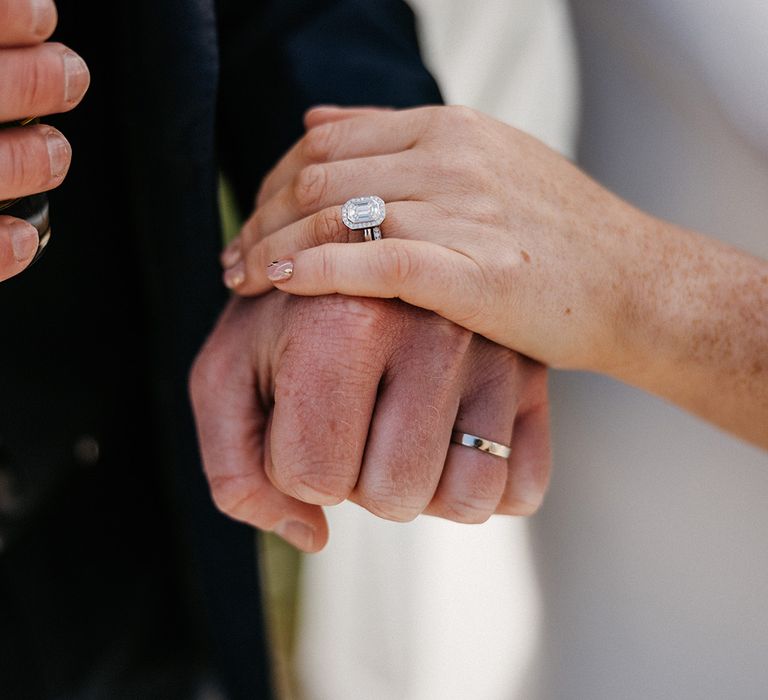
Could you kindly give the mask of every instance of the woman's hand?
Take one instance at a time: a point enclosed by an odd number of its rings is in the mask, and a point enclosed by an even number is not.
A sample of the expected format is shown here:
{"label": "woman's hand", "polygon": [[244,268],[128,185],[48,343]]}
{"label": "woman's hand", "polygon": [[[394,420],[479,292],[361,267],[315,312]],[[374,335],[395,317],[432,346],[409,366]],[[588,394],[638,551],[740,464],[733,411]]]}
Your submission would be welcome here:
{"label": "woman's hand", "polygon": [[[709,238],[646,215],[605,190],[559,155],[517,130],[463,107],[438,107],[404,111],[317,109],[307,115],[308,133],[265,182],[257,210],[238,239],[224,252],[225,282],[241,294],[259,294],[274,285],[289,293],[311,295],[337,292],[361,296],[396,297],[431,310],[490,339],[553,366],[602,372],[661,396],[753,442],[768,448],[768,263]],[[360,232],[350,232],[341,222],[340,205],[354,196],[378,195],[388,203],[382,241],[357,245],[340,245],[361,240]]]}
{"label": "woman's hand", "polygon": [[[60,44],[43,42],[52,34],[57,22],[56,8],[52,0],[0,0],[0,123],[20,121],[26,118],[68,111],[78,104],[87,90],[90,79],[86,64],[77,54]],[[0,129],[0,209],[3,202],[50,190],[61,184],[69,168],[71,157],[70,145],[61,133],[48,125]],[[32,260],[38,248],[38,234],[35,228],[26,222],[5,215],[0,211],[0,281],[17,274]]]}
{"label": "woman's hand", "polygon": [[[277,175],[265,187],[271,195],[225,255],[225,263],[245,259],[226,278],[239,294],[259,294],[275,283],[285,291],[297,294],[345,293],[361,296],[396,297],[426,308],[491,339],[553,366],[595,368],[606,362],[605,354],[624,342],[624,319],[630,305],[624,263],[629,229],[638,226],[641,214],[605,191],[565,160],[531,137],[472,110],[458,106],[400,111],[315,110],[307,118],[312,127],[287,159],[309,156],[311,162],[294,181],[281,182]],[[361,232],[351,232],[342,224],[339,205],[349,198],[376,193],[388,203],[382,241],[364,245],[321,245],[362,240]],[[279,219],[289,198],[303,217],[295,221]],[[264,237],[264,229],[278,231]]]}

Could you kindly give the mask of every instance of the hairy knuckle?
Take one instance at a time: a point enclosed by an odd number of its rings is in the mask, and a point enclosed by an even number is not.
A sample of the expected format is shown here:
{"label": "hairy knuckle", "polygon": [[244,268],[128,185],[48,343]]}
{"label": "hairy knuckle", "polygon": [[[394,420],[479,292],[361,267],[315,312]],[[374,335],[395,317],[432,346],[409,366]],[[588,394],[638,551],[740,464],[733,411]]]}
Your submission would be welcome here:
{"label": "hairy knuckle", "polygon": [[409,522],[418,516],[427,506],[435,486],[430,476],[434,472],[424,466],[428,463],[428,459],[413,459],[411,454],[407,456],[394,454],[389,456],[387,464],[372,465],[368,463],[362,479],[357,487],[361,505],[378,516],[390,520],[401,522]]}
{"label": "hairy knuckle", "polygon": [[304,215],[311,214],[318,211],[322,206],[327,192],[328,176],[326,166],[319,164],[313,164],[305,167],[297,175],[294,186],[294,196],[300,212]]}
{"label": "hairy knuckle", "polygon": [[380,344],[382,337],[391,331],[391,324],[395,323],[398,317],[397,310],[381,300],[357,298],[338,295],[326,295],[326,296],[301,299],[302,305],[296,308],[296,324],[300,332],[300,339],[316,348],[318,340],[331,341],[323,345],[335,347],[339,344],[359,346],[375,343]]}

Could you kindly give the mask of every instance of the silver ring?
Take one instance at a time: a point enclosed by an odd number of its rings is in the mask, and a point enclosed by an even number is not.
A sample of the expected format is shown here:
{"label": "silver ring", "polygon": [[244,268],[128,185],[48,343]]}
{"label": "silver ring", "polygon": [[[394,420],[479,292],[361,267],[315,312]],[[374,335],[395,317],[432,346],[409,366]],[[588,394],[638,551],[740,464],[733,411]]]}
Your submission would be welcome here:
{"label": "silver ring", "polygon": [[511,447],[484,438],[454,430],[451,438],[451,442],[459,445],[476,449],[481,451],[507,460],[511,454]]}
{"label": "silver ring", "polygon": [[386,218],[386,206],[384,201],[378,196],[371,195],[349,199],[342,207],[342,222],[351,230],[363,230],[365,241],[381,240],[382,236],[380,226]]}

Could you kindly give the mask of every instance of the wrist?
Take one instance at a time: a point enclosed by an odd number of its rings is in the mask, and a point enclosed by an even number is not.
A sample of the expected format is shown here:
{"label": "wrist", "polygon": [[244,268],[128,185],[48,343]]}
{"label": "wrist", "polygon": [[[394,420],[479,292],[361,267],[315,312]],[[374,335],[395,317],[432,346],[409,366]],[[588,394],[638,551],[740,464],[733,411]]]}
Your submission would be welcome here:
{"label": "wrist", "polygon": [[674,381],[690,359],[690,341],[694,325],[706,322],[707,310],[701,285],[707,266],[700,236],[639,211],[624,255],[621,273],[623,281],[620,307],[615,324],[618,361],[600,371],[627,383],[658,393],[660,387]]}
{"label": "wrist", "polygon": [[582,255],[582,290],[591,321],[581,324],[573,346],[576,351],[563,369],[574,369],[598,373],[622,379],[643,367],[647,361],[649,342],[655,312],[651,301],[656,295],[647,288],[653,278],[653,262],[649,257],[648,250],[653,247],[655,220],[618,199],[613,205],[606,203],[602,226],[596,227],[590,241],[591,255]]}

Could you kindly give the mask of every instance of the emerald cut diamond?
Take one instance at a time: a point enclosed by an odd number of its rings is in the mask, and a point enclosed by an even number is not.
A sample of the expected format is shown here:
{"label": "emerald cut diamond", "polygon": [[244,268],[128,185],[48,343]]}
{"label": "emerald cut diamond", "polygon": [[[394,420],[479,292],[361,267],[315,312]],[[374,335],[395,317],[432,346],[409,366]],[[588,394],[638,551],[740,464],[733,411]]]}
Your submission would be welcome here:
{"label": "emerald cut diamond", "polygon": [[342,219],[344,224],[349,228],[354,230],[363,229],[372,229],[381,225],[386,216],[386,207],[384,201],[380,198],[376,196],[366,196],[351,199],[344,204],[342,208]]}

